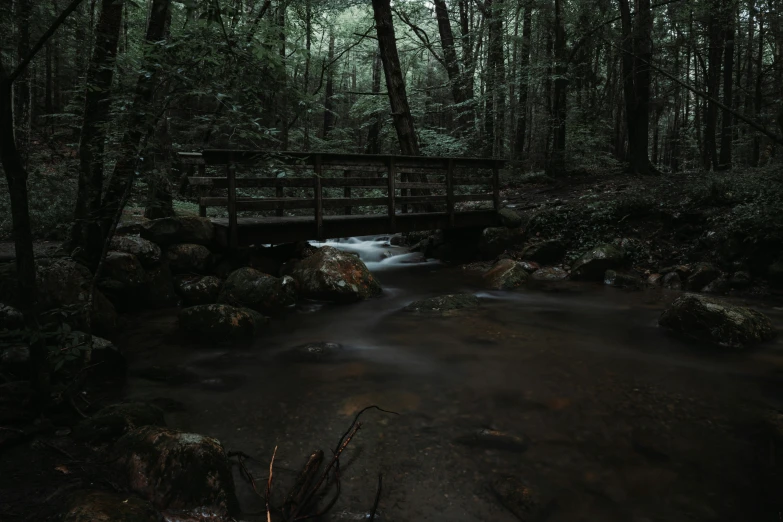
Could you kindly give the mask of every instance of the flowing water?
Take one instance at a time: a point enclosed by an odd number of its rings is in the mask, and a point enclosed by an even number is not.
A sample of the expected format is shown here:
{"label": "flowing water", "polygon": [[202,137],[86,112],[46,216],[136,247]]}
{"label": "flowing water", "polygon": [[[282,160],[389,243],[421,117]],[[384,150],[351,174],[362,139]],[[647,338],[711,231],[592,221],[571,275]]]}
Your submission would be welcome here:
{"label": "flowing water", "polygon": [[[275,479],[279,496],[314,448],[323,448],[327,456],[360,409],[373,404],[400,414],[366,411],[362,427],[342,457],[342,494],[326,520],[365,520],[375,498],[378,472],[384,476],[377,521],[518,521],[489,486],[500,477],[515,476],[538,491],[545,509],[532,520],[565,521],[776,521],[768,478],[775,460],[757,428],[760,411],[783,408],[783,343],[779,340],[748,354],[717,353],[677,341],[655,326],[660,310],[677,295],[658,291],[630,292],[591,284],[559,283],[507,292],[486,292],[476,274],[422,258],[378,239],[349,239],[330,245],[359,254],[385,289],[381,297],[349,306],[307,303],[272,323],[267,332],[248,347],[197,346],[179,338],[175,313],[138,316],[127,340],[132,368],[127,397],[157,401],[167,408],[170,426],[218,437],[227,449],[244,452],[259,459],[249,465],[259,483],[265,483],[269,459],[277,446]],[[399,312],[407,304],[423,297],[468,291],[482,297],[482,309],[448,317],[415,317]],[[311,343],[335,343],[334,352],[317,361],[294,358],[290,349]],[[238,495],[245,512],[258,511],[264,505],[237,473]],[[474,435],[487,428],[512,434],[516,443],[507,446]],[[781,328],[783,311],[755,302]]]}

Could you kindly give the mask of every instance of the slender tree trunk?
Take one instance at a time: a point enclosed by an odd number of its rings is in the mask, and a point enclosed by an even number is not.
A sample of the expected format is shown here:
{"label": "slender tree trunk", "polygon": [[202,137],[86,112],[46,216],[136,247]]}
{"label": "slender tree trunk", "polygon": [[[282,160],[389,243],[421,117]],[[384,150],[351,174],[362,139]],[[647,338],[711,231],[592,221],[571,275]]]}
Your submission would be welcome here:
{"label": "slender tree trunk", "polygon": [[327,64],[331,64],[328,66],[325,88],[323,130],[323,138],[327,139],[329,132],[335,127],[335,109],[333,101],[334,91],[334,75],[335,63],[333,65],[335,49],[335,39],[334,32],[330,30]]}
{"label": "slender tree trunk", "polygon": [[104,171],[104,150],[107,133],[114,68],[123,13],[123,3],[112,0],[102,0],[102,7],[96,30],[95,44],[86,80],[85,109],[80,136],[79,153],[80,160],[77,199],[74,214],[74,224],[71,231],[71,248],[81,248],[82,253],[81,257],[93,271],[97,267],[103,247],[103,237],[100,226],[100,212]]}
{"label": "slender tree trunk", "polygon": [[373,0],[372,2],[381,59],[384,69],[387,90],[390,102],[392,117],[402,154],[407,155],[419,155],[419,148],[415,133],[413,120],[408,102],[405,85],[398,54],[390,4],[390,0]]}
{"label": "slender tree trunk", "polygon": [[529,92],[529,81],[530,75],[529,71],[531,46],[532,18],[532,3],[528,2],[524,7],[522,41],[520,52],[519,96],[517,125],[515,139],[514,155],[517,159],[521,159],[524,154],[524,150],[527,121],[527,108]]}
{"label": "slender tree trunk", "polygon": [[436,17],[438,25],[444,60],[454,102],[457,106],[458,134],[462,132],[471,125],[470,119],[471,113],[470,108],[465,106],[465,102],[472,98],[472,89],[468,91],[468,82],[466,82],[458,60],[454,43],[454,38],[447,6],[444,0],[434,0]]}
{"label": "slender tree trunk", "polygon": [[[381,149],[380,142],[381,118],[381,114],[377,112],[372,116],[373,121],[368,130],[368,135],[365,153],[370,154],[380,154]],[[381,71],[381,62],[380,53],[376,52],[373,61],[373,68],[372,91],[375,95],[380,93]]]}
{"label": "slender tree trunk", "polygon": [[[723,104],[730,108],[734,103],[733,96],[734,39],[734,30],[735,8],[727,9],[724,14],[725,18],[724,54],[723,69]],[[730,169],[732,162],[732,136],[733,116],[731,111],[725,109],[722,113],[721,132],[721,144],[719,162],[717,166],[720,170]]]}
{"label": "slender tree trunk", "polygon": [[554,26],[555,32],[554,45],[555,73],[554,90],[552,110],[555,125],[553,139],[552,153],[546,170],[549,176],[562,176],[566,173],[565,159],[566,137],[567,99],[567,86],[568,86],[565,42],[566,38],[564,17],[563,13],[565,0],[555,0],[554,15],[555,19]]}
{"label": "slender tree trunk", "polygon": [[[31,106],[30,83],[29,67],[13,83],[15,107],[16,137],[23,163],[26,167],[30,143],[30,114]],[[17,46],[18,56],[20,63],[30,52],[30,29],[32,8],[31,0],[14,0],[16,11],[15,16],[17,24],[18,39]]]}
{"label": "slender tree trunk", "polygon": [[303,88],[305,100],[303,126],[303,150],[310,151],[310,108],[309,89],[311,62],[312,32],[312,0],[306,0],[305,5],[305,51],[306,49],[304,76],[303,80],[304,86]]}
{"label": "slender tree trunk", "polygon": [[157,117],[151,103],[160,80],[158,71],[149,57],[155,43],[163,40],[170,18],[171,0],[153,0],[145,41],[144,69],[151,72],[139,76],[136,87],[132,106],[129,112],[128,128],[121,141],[119,158],[109,181],[109,185],[103,200],[101,216],[101,229],[103,239],[108,234],[128,183],[128,178],[134,175],[141,153],[140,146],[144,135],[155,126]]}
{"label": "slender tree trunk", "polygon": [[[709,13],[708,28],[708,68],[706,80],[707,93],[710,98],[716,98],[720,87],[721,71],[721,60],[723,44],[722,16],[719,11],[720,6],[717,0],[713,0],[713,10]],[[707,100],[704,122],[704,148],[702,162],[706,171],[718,166],[718,156],[716,144],[718,108],[713,100]]]}
{"label": "slender tree trunk", "polygon": [[[764,78],[763,65],[764,44],[765,34],[764,18],[759,16],[758,53],[756,59],[756,74],[754,94],[754,114],[757,115],[761,113],[762,103],[763,99],[762,88]],[[761,138],[758,132],[754,132],[752,144],[751,164],[754,168],[760,166],[760,148]]]}
{"label": "slender tree trunk", "polygon": [[278,112],[279,116],[278,120],[281,132],[280,135],[280,142],[281,150],[288,150],[289,146],[289,126],[287,72],[286,65],[286,34],[285,30],[287,2],[286,0],[280,0],[278,5],[277,22],[279,29],[279,51],[282,67],[281,85],[280,92]]}

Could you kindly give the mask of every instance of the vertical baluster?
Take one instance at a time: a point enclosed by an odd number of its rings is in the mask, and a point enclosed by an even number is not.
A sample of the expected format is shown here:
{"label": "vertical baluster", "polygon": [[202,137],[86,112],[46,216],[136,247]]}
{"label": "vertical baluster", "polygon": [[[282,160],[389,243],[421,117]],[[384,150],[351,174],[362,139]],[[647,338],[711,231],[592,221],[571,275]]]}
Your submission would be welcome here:
{"label": "vertical baluster", "polygon": [[395,159],[392,155],[388,160],[388,170],[387,174],[388,178],[388,206],[389,228],[389,233],[396,233],[396,223],[395,214],[396,216],[395,204],[396,166]]}
{"label": "vertical baluster", "polygon": [[322,195],[322,184],[321,180],[322,172],[322,158],[320,154],[316,154],[315,158],[314,173],[314,188],[316,237],[320,241],[324,241],[323,220]]}
{"label": "vertical baluster", "polygon": [[[351,198],[351,187],[347,185],[344,188],[344,198],[349,199]],[[349,204],[348,206],[344,207],[344,215],[351,215],[352,208]],[[344,174],[344,178],[347,179],[351,177],[351,171],[345,169]]]}
{"label": "vertical baluster", "polygon": [[447,210],[449,224],[450,228],[455,226],[454,203],[453,177],[454,171],[454,159],[448,159],[446,174]]}
{"label": "vertical baluster", "polygon": [[236,205],[237,201],[236,192],[236,175],[235,177],[236,168],[230,158],[227,167],[228,195],[229,232],[229,247],[235,250],[238,246],[237,206]]}

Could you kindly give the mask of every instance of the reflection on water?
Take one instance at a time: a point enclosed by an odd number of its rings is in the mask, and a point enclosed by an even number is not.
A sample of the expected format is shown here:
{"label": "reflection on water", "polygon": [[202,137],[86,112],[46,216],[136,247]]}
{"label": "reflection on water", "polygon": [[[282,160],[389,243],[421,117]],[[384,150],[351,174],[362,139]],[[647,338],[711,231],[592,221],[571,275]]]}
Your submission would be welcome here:
{"label": "reflection on water", "polygon": [[[185,407],[168,415],[170,425],[219,437],[226,447],[260,457],[255,476],[265,477],[264,462],[277,444],[281,483],[293,479],[293,472],[313,447],[332,448],[355,412],[372,403],[398,412],[398,416],[369,411],[362,430],[344,456],[343,494],[330,520],[346,520],[372,507],[378,471],[384,472],[383,516],[384,520],[516,521],[488,490],[487,484],[498,476],[513,475],[533,485],[557,504],[548,521],[767,520],[770,513],[752,430],[759,408],[783,407],[782,341],[748,354],[716,353],[686,345],[656,328],[657,317],[671,294],[636,292],[566,282],[509,292],[486,291],[477,275],[416,256],[382,238],[353,239],[326,243],[360,255],[385,288],[382,297],[344,307],[314,302],[271,324],[268,331],[250,347],[220,348],[196,347],[177,341],[174,318],[161,316],[142,318],[129,345],[156,347],[137,351],[134,368],[155,366],[192,377],[178,381],[133,377],[128,392],[132,398],[162,398]],[[426,296],[472,291],[482,299],[481,309],[446,318],[413,316],[399,312],[406,304]],[[459,442],[483,429],[498,430],[530,441],[524,452],[510,452],[490,446],[473,447]],[[284,355],[311,343],[337,343],[339,356],[309,362]],[[263,506],[237,478],[244,509],[253,512]],[[779,327],[783,320],[780,310],[765,310]]]}

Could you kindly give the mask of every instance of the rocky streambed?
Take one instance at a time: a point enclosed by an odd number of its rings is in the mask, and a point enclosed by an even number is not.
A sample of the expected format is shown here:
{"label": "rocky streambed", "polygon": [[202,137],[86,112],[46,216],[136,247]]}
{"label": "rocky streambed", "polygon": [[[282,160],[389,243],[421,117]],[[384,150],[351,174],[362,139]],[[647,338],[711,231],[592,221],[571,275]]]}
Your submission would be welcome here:
{"label": "rocky streambed", "polygon": [[[684,293],[662,280],[675,273],[682,287],[700,291],[718,278],[735,277],[694,265],[665,268],[656,279],[635,272],[622,241],[586,250],[578,260],[565,261],[562,245],[534,241],[520,251],[506,244],[492,261],[453,267],[425,260],[434,248],[458,253],[467,243],[440,237],[381,239],[257,249],[226,259],[209,243],[209,230],[194,219],[186,223],[153,222],[118,241],[101,289],[109,303],[127,306],[128,313],[119,316],[123,334],[112,339],[129,361],[122,403],[93,414],[89,420],[60,426],[46,441],[57,449],[46,463],[53,503],[67,520],[149,520],[266,520],[264,503],[246,480],[248,470],[263,490],[272,454],[276,454],[272,504],[281,507],[307,458],[319,447],[328,454],[360,409],[373,404],[398,413],[366,412],[363,426],[342,457],[341,494],[326,520],[366,519],[375,501],[379,471],[384,476],[377,520],[772,520],[780,505],[780,467],[768,453],[783,443],[781,428],[783,345],[772,333],[783,325],[783,312],[765,303]],[[174,307],[151,312],[153,278],[169,270]],[[0,490],[24,499],[24,470],[17,467],[0,480]],[[99,484],[79,472],[76,461],[101,461]],[[487,248],[487,237],[516,237],[513,222],[507,232],[491,231],[470,248]],[[424,256],[391,244],[406,241]],[[45,508],[27,506],[40,516]],[[14,453],[11,466],[25,455]]]}

